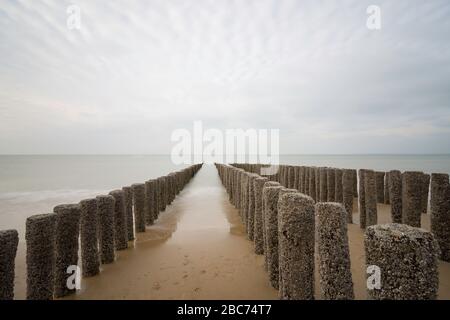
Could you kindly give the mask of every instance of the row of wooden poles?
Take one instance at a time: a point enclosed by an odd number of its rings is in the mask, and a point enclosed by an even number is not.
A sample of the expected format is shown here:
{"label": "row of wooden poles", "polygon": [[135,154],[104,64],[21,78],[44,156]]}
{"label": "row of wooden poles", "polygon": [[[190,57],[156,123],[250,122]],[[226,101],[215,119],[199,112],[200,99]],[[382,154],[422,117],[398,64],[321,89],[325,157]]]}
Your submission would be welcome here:
{"label": "row of wooden poles", "polygon": [[[79,258],[79,242],[81,246],[81,268],[83,277],[91,277],[100,273],[100,265],[114,263],[116,255],[115,251],[128,249],[128,241],[134,241],[136,233],[146,232],[146,226],[153,225],[160,215],[203,165],[197,164],[161,177],[112,191],[107,195],[100,195],[95,198],[83,200],[79,203],[59,205],[54,208],[54,213],[34,215],[26,219],[26,233],[27,299],[38,300],[48,300],[62,297],[75,293],[75,288],[71,288],[67,285],[68,279],[71,275],[68,271],[68,266],[77,266]],[[0,300],[14,299],[15,258],[18,242],[18,232],[14,230],[0,231]]]}
{"label": "row of wooden poles", "polygon": [[[280,299],[315,299],[314,285],[315,253],[318,259],[321,298],[326,299],[354,299],[347,229],[347,224],[352,222],[353,197],[357,196],[359,201],[360,226],[366,230],[364,238],[366,266],[370,272],[380,271],[381,286],[367,287],[368,299],[436,299],[439,284],[438,258],[449,262],[450,252],[450,191],[448,174],[431,174],[431,232],[419,228],[421,214],[426,208],[425,196],[427,177],[423,172],[411,172],[389,171],[377,184],[377,176],[382,176],[371,170],[360,170],[298,166],[282,166],[267,168],[258,164],[216,164],[219,175],[229,195],[230,201],[239,211],[249,239],[253,241],[256,254],[264,254],[266,267],[271,285],[278,290]],[[377,201],[386,202],[386,194],[391,207],[392,223],[381,225],[377,224]],[[377,196],[382,191],[376,185],[383,185],[383,199]]]}

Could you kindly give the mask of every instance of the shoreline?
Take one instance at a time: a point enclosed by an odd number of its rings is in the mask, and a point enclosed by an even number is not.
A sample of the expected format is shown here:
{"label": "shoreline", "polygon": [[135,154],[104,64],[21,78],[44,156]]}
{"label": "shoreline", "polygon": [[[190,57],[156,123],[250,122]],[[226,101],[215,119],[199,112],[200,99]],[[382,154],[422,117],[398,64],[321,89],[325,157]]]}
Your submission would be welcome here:
{"label": "shoreline", "polygon": [[[264,258],[254,253],[253,243],[247,239],[237,210],[229,203],[227,194],[221,184],[213,166],[205,166],[159,218],[155,225],[148,227],[146,233],[137,233],[137,240],[130,242],[128,250],[118,251],[115,263],[101,266],[102,271],[99,275],[89,278],[82,278],[82,289],[75,294],[63,299],[167,299],[171,300],[190,299],[225,299],[250,299],[271,300],[278,299],[278,292],[270,287],[268,276],[264,268]],[[353,224],[348,224],[348,230],[352,275],[356,300],[366,300],[363,233],[358,224],[357,201],[354,201]],[[20,241],[16,261],[16,290],[15,299],[24,299],[26,287],[25,243]],[[450,300],[450,263],[439,261],[439,288],[438,299]],[[390,222],[390,205],[378,204],[378,220],[380,224]],[[315,284],[315,298],[320,299],[316,253]],[[422,227],[429,231],[429,214],[422,214]]]}

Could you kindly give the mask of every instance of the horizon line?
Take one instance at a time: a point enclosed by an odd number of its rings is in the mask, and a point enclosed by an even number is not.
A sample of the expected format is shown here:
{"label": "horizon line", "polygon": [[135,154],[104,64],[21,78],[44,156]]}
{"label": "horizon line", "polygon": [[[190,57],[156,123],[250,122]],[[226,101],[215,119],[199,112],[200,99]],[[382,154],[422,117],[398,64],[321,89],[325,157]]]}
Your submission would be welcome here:
{"label": "horizon line", "polygon": [[[163,153],[93,153],[9,153],[0,153],[0,156],[171,156],[171,154]],[[449,156],[450,153],[287,153],[285,154],[280,154],[277,156],[397,156],[425,156],[429,155],[438,156]],[[185,154],[191,156],[201,156],[208,158],[222,156],[258,156],[261,154],[220,154],[214,155],[192,154]],[[262,156],[274,156],[276,155],[266,154]]]}

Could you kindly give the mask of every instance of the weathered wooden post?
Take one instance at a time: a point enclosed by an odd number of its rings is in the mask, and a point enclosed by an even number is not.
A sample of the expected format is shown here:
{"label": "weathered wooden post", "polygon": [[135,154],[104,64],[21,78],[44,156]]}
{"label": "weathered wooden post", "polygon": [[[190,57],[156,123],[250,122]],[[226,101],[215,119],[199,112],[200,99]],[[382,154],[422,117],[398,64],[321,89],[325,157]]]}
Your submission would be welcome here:
{"label": "weathered wooden post", "polygon": [[387,172],[385,173],[384,188],[384,203],[386,204],[390,204],[389,186],[389,172]]}
{"label": "weathered wooden post", "polygon": [[262,199],[262,191],[264,184],[269,180],[266,178],[259,177],[254,180],[255,204],[254,230],[255,253],[260,255],[264,253],[263,232]]}
{"label": "weathered wooden post", "polygon": [[239,213],[240,213],[241,205],[240,193],[241,185],[241,174],[242,170],[241,169],[237,169],[236,176],[236,208],[237,208]]}
{"label": "weathered wooden post", "polygon": [[431,220],[431,231],[435,236],[440,248],[440,257],[443,261],[450,262],[450,195],[449,174],[435,174],[434,172],[431,176],[431,198],[430,202]]}
{"label": "weathered wooden post", "polygon": [[[133,200],[134,209],[135,217],[135,224],[136,232],[145,232],[145,185],[141,183],[131,185]],[[161,202],[162,200],[159,196],[158,200],[158,204],[162,206]],[[161,188],[161,184],[158,183],[159,189]]]}
{"label": "weathered wooden post", "polygon": [[316,190],[315,175],[315,171],[313,167],[310,167],[309,170],[309,194],[314,201],[316,201]]}
{"label": "weathered wooden post", "polygon": [[235,172],[233,167],[231,167],[229,171],[230,172],[229,175],[230,175],[229,186],[228,191],[229,195],[230,203],[234,205],[235,203],[235,193],[234,195],[235,178],[234,174]]}
{"label": "weathered wooden post", "polygon": [[322,297],[327,300],[349,300],[354,299],[353,285],[350,264],[350,259],[347,230],[347,213],[342,204],[334,203],[317,203],[315,209],[317,224],[317,232],[319,267],[319,273],[321,293]]}
{"label": "weathered wooden post", "polygon": [[249,192],[248,190],[249,198],[247,222],[248,238],[253,241],[254,239],[254,222],[256,206],[255,184],[255,179],[259,177],[257,174],[251,174],[249,177]]}
{"label": "weathered wooden post", "polygon": [[162,212],[163,210],[164,212],[169,204],[169,179],[167,176],[163,176],[163,202],[164,204]]}
{"label": "weathered wooden post", "polygon": [[294,168],[293,166],[289,166],[288,169],[288,183],[287,183],[289,188],[294,188],[295,182],[295,175]]}
{"label": "weathered wooden post", "polygon": [[[160,193],[160,181],[157,177],[153,182],[154,186],[153,197],[154,198],[153,219],[157,220],[159,216],[161,204]],[[186,174],[184,170],[180,172],[180,193],[183,188],[184,188],[185,184],[185,176]],[[134,210],[135,222],[135,229],[137,233],[137,215],[135,209],[133,205]],[[224,186],[226,189],[226,175],[224,178]],[[134,197],[133,199],[133,204],[134,202]]]}
{"label": "weathered wooden post", "polygon": [[272,181],[268,181],[264,183],[262,190],[262,229],[264,253],[264,265],[266,270],[268,270],[268,254],[267,256],[268,248],[266,226],[266,210],[265,189],[270,187],[274,187],[281,186],[278,182]]}
{"label": "weathered wooden post", "polygon": [[115,190],[108,193],[114,197],[115,201],[114,212],[114,223],[115,245],[115,250],[125,250],[128,246],[128,234],[126,222],[125,208],[124,201],[124,194],[122,190]]}
{"label": "weathered wooden post", "polygon": [[126,186],[121,189],[124,191],[125,209],[126,216],[127,222],[127,233],[128,241],[131,241],[135,239],[134,225],[133,208],[132,195],[132,191],[130,186]]}
{"label": "weathered wooden post", "polygon": [[246,233],[247,234],[248,234],[247,225],[248,205],[248,200],[249,178],[249,174],[248,172],[244,172],[243,176],[242,193],[242,202],[243,200],[242,209],[242,220]]}
{"label": "weathered wooden post", "polygon": [[275,168],[275,174],[272,176],[274,176],[273,180],[274,178],[274,181],[279,182],[281,185],[280,180],[280,174],[279,170],[280,166],[278,165],[274,166]]}
{"label": "weathered wooden post", "polygon": [[145,181],[144,186],[144,210],[145,224],[148,225],[153,225],[155,218],[152,211],[153,196],[153,192],[152,188],[151,183],[150,181]]}
{"label": "weathered wooden post", "polygon": [[327,168],[323,167],[321,167],[320,169],[319,167],[320,181],[320,202],[327,202],[328,198],[327,191],[328,191],[327,182]]}
{"label": "weathered wooden post", "polygon": [[343,171],[344,170],[336,168],[338,169],[335,169],[335,202],[342,203],[343,203],[343,177],[342,179],[343,173]]}
{"label": "weathered wooden post", "polygon": [[29,217],[26,221],[26,241],[27,287],[27,293],[26,295],[28,300],[52,300],[54,291],[55,273],[56,230],[56,214],[42,214]]}
{"label": "weathered wooden post", "polygon": [[305,168],[304,166],[300,166],[299,173],[299,188],[297,188],[300,192],[304,193],[305,189]]}
{"label": "weathered wooden post", "polygon": [[347,217],[346,221],[349,223],[353,223],[353,198],[354,200],[353,193],[353,174],[352,170],[348,169],[344,169],[342,175],[342,185],[343,201],[344,207],[347,213]]}
{"label": "weathered wooden post", "polygon": [[335,200],[335,169],[333,168],[328,168],[327,171],[327,201],[330,202],[334,202]]}
{"label": "weathered wooden post", "polygon": [[239,182],[238,178],[239,174],[239,169],[235,168],[237,169],[232,170],[234,171],[233,178],[233,189],[234,205],[236,209],[239,209],[239,196],[238,198],[239,190]]}
{"label": "weathered wooden post", "polygon": [[300,193],[288,193],[281,196],[278,206],[279,218],[278,232],[279,240],[279,265],[280,269],[279,286],[279,294],[281,299],[292,300],[301,300],[314,299],[314,237],[315,229],[314,206],[314,201],[309,197]]}
{"label": "weathered wooden post", "polygon": [[421,203],[423,184],[423,173],[421,172],[405,171],[402,176],[402,222],[411,226],[416,227],[421,227]]}
{"label": "weathered wooden post", "polygon": [[[176,196],[175,176],[175,173],[173,172],[169,174],[170,188],[170,205],[173,202]],[[150,187],[152,186],[150,181]]]}
{"label": "weathered wooden post", "polygon": [[232,203],[232,196],[230,192],[231,180],[231,167],[226,167],[225,174],[224,186],[229,197],[229,202]]}
{"label": "weathered wooden post", "polygon": [[243,171],[241,170],[243,169],[238,168],[237,173],[237,177],[236,194],[237,200],[236,198],[237,205],[236,209],[237,208],[239,216],[241,217],[242,201],[241,196],[242,180],[241,175]]}
{"label": "weathered wooden post", "polygon": [[[165,178],[163,177],[159,177],[157,178],[158,184],[158,202],[159,206],[158,211],[159,213],[164,211],[165,209],[166,204],[165,203],[165,190],[164,192],[165,186]],[[230,183],[229,181],[228,183]]]}
{"label": "weathered wooden post", "polygon": [[391,208],[391,218],[393,223],[402,223],[402,175],[400,171],[396,170],[389,171],[389,192]]}
{"label": "weathered wooden post", "polygon": [[428,209],[429,192],[430,188],[430,174],[423,174],[423,183],[422,187],[423,187],[422,191],[421,204],[422,202],[421,209],[422,207],[421,212],[423,213],[427,213]]}
{"label": "weathered wooden post", "polygon": [[353,169],[352,168],[353,176],[353,192],[354,198],[355,198],[359,197],[358,192],[358,174],[357,170]]}
{"label": "weathered wooden post", "polygon": [[[174,172],[174,197],[176,198],[180,191],[179,178],[180,173],[181,172],[178,171]],[[156,179],[150,179],[152,182],[152,180],[154,181]],[[153,189],[154,191],[154,186]]]}
{"label": "weathered wooden post", "polygon": [[76,289],[67,287],[67,279],[71,276],[68,272],[68,267],[77,265],[78,261],[79,238],[80,218],[80,206],[77,204],[65,204],[54,207],[54,211],[57,217],[56,232],[56,251],[55,274],[55,297],[62,297],[74,293]]}
{"label": "weathered wooden post", "polygon": [[384,203],[384,186],[385,172],[376,171],[375,173],[376,183],[376,195],[377,203]]}
{"label": "weathered wooden post", "polygon": [[172,201],[171,188],[172,183],[172,179],[170,174],[169,174],[167,175],[166,176],[166,207],[170,205]]}
{"label": "weathered wooden post", "polygon": [[286,166],[283,166],[283,181],[284,181],[283,185],[287,187],[289,183],[289,177],[288,166],[284,165]]}
{"label": "weathered wooden post", "polygon": [[269,281],[273,288],[278,289],[279,268],[278,257],[278,207],[279,191],[284,188],[281,186],[272,186],[263,188],[263,195],[265,211],[264,220],[265,218],[265,238],[266,240],[265,255],[267,262],[267,268],[269,275]]}
{"label": "weathered wooden post", "polygon": [[438,253],[439,249],[432,233],[406,225],[393,223],[368,227],[365,234],[365,245],[366,267],[378,268],[381,278],[380,285],[376,287],[376,268],[370,276],[375,276],[374,286],[368,289],[368,298],[379,300],[409,300],[436,299],[439,281],[438,272]]}
{"label": "weathered wooden post", "polygon": [[15,266],[15,260],[17,251],[18,241],[18,232],[15,230],[2,230],[0,233],[0,300],[14,300],[14,288]]}
{"label": "weathered wooden post", "polygon": [[[158,180],[156,179],[150,179],[151,195],[151,199],[153,200],[151,204],[151,213],[153,218],[153,222],[157,220],[159,216],[158,189]],[[182,176],[183,174],[182,172],[178,172],[177,177],[177,195],[184,187],[182,180]]]}
{"label": "weathered wooden post", "polygon": [[364,192],[365,196],[366,226],[377,225],[377,200],[376,177],[376,173],[372,170],[366,170],[364,180],[365,186],[365,190]]}
{"label": "weathered wooden post", "polygon": [[84,277],[88,277],[96,275],[100,272],[100,264],[98,248],[99,220],[97,212],[97,200],[95,199],[90,199],[82,200],[79,205],[80,205],[81,214],[80,219],[80,232],[81,252],[82,270],[82,274]]}
{"label": "weathered wooden post", "polygon": [[319,167],[315,167],[314,170],[315,180],[315,184],[316,202],[320,202],[320,169]]}
{"label": "weathered wooden post", "polygon": [[242,197],[241,201],[242,201],[241,207],[242,213],[242,220],[244,224],[245,229],[246,227],[247,216],[248,208],[248,191],[249,185],[248,187],[249,179],[249,172],[245,171],[244,171],[242,175],[242,180],[241,191]]}
{"label": "weathered wooden post", "polygon": [[294,169],[294,186],[293,188],[298,190],[300,187],[300,168],[299,166],[295,166]]}
{"label": "weathered wooden post", "polygon": [[243,169],[239,169],[238,176],[238,207],[240,216],[242,216],[243,206],[244,206],[243,199],[242,188],[243,190],[243,181],[245,172]]}
{"label": "weathered wooden post", "polygon": [[359,198],[358,196],[359,204],[359,210],[360,228],[365,229],[366,227],[366,214],[365,193],[365,173],[369,170],[365,169],[361,169],[358,171],[359,189]]}
{"label": "weathered wooden post", "polygon": [[[278,176],[280,184],[283,184],[284,173],[283,172],[283,165],[279,165],[278,170]],[[249,171],[246,172],[250,173]]]}
{"label": "weathered wooden post", "polygon": [[109,195],[102,195],[96,197],[97,201],[97,210],[98,214],[100,231],[99,235],[99,246],[101,262],[103,264],[108,264],[114,262],[115,257],[115,253],[114,248],[115,248],[114,229],[114,212],[115,200],[113,196]]}
{"label": "weathered wooden post", "polygon": [[309,189],[310,170],[310,167],[305,167],[304,184],[304,193],[305,195],[309,195],[310,190]]}

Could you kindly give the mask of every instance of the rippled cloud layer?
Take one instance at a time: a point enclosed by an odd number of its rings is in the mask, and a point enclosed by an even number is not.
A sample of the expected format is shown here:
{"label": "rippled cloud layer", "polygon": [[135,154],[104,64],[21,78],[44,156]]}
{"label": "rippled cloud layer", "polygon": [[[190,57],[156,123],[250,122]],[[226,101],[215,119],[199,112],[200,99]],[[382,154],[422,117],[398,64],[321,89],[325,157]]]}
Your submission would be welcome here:
{"label": "rippled cloud layer", "polygon": [[[450,3],[446,0],[371,1],[229,0],[141,0],[121,1],[3,0],[0,5],[0,153],[170,153],[170,133],[177,128],[191,128],[194,120],[202,120],[206,128],[280,128],[280,151],[285,154],[300,153],[450,153]],[[381,30],[369,30],[366,25],[368,15],[365,10],[373,3],[381,8]],[[71,4],[80,8],[80,29],[67,28],[68,8]]]}

